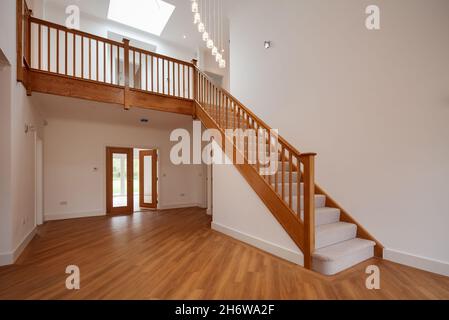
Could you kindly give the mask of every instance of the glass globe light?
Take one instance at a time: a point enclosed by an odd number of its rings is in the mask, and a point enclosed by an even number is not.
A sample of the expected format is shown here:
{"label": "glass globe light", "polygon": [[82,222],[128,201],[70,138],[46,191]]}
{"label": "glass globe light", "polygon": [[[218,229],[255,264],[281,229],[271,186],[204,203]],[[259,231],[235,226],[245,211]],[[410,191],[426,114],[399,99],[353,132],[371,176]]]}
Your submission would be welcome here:
{"label": "glass globe light", "polygon": [[193,13],[198,13],[198,3],[195,1],[193,1],[191,6],[192,12]]}
{"label": "glass globe light", "polygon": [[226,68],[226,61],[223,59],[221,59],[219,63],[219,68],[223,69]]}
{"label": "glass globe light", "polygon": [[194,24],[197,24],[201,22],[201,18],[200,13],[195,13],[194,18]]}
{"label": "glass globe light", "polygon": [[212,49],[214,46],[213,40],[212,39],[208,39],[207,42],[207,47],[208,49]]}
{"label": "glass globe light", "polygon": [[205,32],[205,27],[203,22],[200,22],[198,25],[198,31],[201,33]]}
{"label": "glass globe light", "polygon": [[212,55],[215,56],[217,55],[218,51],[217,47],[214,46],[212,50]]}
{"label": "glass globe light", "polygon": [[222,55],[219,53],[217,53],[215,57],[216,58],[216,62],[218,62],[222,60]]}
{"label": "glass globe light", "polygon": [[203,41],[206,41],[207,43],[209,36],[208,34],[205,30],[202,36]]}

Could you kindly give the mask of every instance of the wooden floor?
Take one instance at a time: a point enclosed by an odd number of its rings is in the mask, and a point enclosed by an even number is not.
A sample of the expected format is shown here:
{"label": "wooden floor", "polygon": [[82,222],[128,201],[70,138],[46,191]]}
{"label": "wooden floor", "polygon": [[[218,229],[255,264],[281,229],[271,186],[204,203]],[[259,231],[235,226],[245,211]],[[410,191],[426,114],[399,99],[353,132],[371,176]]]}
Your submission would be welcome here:
{"label": "wooden floor", "polygon": [[[110,218],[105,217],[49,222],[40,228],[37,235],[14,266],[0,268],[0,299],[449,299],[449,278],[384,261],[373,259],[333,277],[327,277],[316,274],[211,230],[210,219],[203,209],[191,208]],[[81,271],[81,291],[68,291],[65,287],[65,270],[67,265],[78,265]],[[381,272],[381,290],[367,290],[365,286],[365,267],[371,264],[379,265]]]}

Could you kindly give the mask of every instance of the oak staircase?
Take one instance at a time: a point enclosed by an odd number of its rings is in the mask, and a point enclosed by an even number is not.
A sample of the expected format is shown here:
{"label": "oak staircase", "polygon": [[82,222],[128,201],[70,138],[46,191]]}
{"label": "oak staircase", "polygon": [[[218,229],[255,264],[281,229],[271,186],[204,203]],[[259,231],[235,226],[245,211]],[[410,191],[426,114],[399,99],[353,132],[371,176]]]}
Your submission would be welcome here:
{"label": "oak staircase", "polygon": [[[328,275],[334,274],[374,256],[382,258],[383,247],[339,205],[314,182],[314,161],[317,154],[300,152],[275,132],[252,112],[225,90],[217,86],[196,66],[196,61],[186,62],[130,46],[129,40],[124,39],[123,43],[117,42],[35,18],[24,0],[17,0],[17,52],[18,58],[17,77],[27,89],[27,93],[39,92],[123,105],[126,109],[137,107],[190,115],[200,120],[206,128],[215,129],[221,133],[222,141],[216,141],[224,150],[227,144],[232,146],[231,155],[235,166],[304,254],[304,267]],[[275,161],[278,167],[272,172],[268,172]]]}

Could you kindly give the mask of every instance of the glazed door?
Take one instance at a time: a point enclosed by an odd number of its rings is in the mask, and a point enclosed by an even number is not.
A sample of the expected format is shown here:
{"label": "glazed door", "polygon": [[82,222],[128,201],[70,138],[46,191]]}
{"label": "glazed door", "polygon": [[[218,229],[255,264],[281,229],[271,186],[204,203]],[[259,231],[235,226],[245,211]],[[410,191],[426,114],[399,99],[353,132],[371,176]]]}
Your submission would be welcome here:
{"label": "glazed door", "polygon": [[157,207],[157,150],[145,150],[139,152],[139,198],[140,196],[139,203],[140,207],[145,208],[149,208],[156,209]]}
{"label": "glazed door", "polygon": [[106,197],[107,205],[107,214],[132,214],[134,210],[133,195],[133,148],[120,148],[108,147],[106,153],[106,189],[107,193]]}

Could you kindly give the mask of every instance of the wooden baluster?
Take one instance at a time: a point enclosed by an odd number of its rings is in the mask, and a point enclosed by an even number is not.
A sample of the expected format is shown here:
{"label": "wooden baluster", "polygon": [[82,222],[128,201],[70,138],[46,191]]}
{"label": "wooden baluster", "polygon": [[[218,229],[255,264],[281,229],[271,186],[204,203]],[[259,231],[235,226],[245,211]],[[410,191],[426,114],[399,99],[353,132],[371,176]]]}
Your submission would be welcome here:
{"label": "wooden baluster", "polygon": [[140,84],[140,88],[138,89],[143,89],[142,72],[142,54],[143,53],[139,52],[139,78],[138,83]]}
{"label": "wooden baluster", "polygon": [[47,71],[50,72],[51,70],[50,66],[51,64],[51,48],[50,44],[51,42],[50,37],[51,31],[50,27],[47,27]]}
{"label": "wooden baluster", "polygon": [[41,70],[42,51],[42,31],[41,24],[38,24],[38,69]]}
{"label": "wooden baluster", "polygon": [[175,66],[175,62],[172,61],[171,66],[172,64],[172,95],[175,96],[176,96],[176,91],[175,89],[176,85],[176,81]]}
{"label": "wooden baluster", "polygon": [[149,91],[149,85],[148,80],[149,82],[148,71],[148,56],[149,55],[145,54],[145,69],[146,77],[145,75],[146,79],[146,91]]}
{"label": "wooden baluster", "polygon": [[[186,98],[186,88],[185,83],[186,85],[186,65],[183,64],[182,69],[182,97],[185,98]],[[189,70],[190,68],[191,67],[187,67]]]}
{"label": "wooden baluster", "polygon": [[124,106],[127,111],[130,107],[130,105],[128,100],[130,76],[129,71],[130,73],[130,68],[129,63],[130,63],[129,59],[130,55],[130,51],[129,46],[130,40],[126,39],[123,39],[124,49]]}
{"label": "wooden baluster", "polygon": [[167,78],[167,94],[170,95],[171,95],[171,83],[172,81],[171,77],[170,66],[171,64],[169,60],[167,60],[167,75],[168,73]]}
{"label": "wooden baluster", "polygon": [[[22,61],[23,57],[23,51],[22,53],[23,45],[23,10],[24,2],[21,0],[16,1],[16,15],[15,17],[16,25],[16,77],[17,81],[24,83],[24,74]],[[3,61],[3,51],[2,53],[2,63]],[[4,36],[2,33],[2,41]],[[1,67],[3,70],[3,62]],[[4,8],[2,6],[2,11]],[[3,108],[3,104],[1,107]],[[4,30],[1,31],[4,32]]]}
{"label": "wooden baluster", "polygon": [[[290,149],[289,152],[289,206],[292,210],[293,208],[292,203],[293,191],[292,193],[293,180],[292,182],[293,176],[293,164],[292,166],[293,155]],[[297,199],[297,201],[300,201],[300,199]]]}
{"label": "wooden baluster", "polygon": [[278,162],[277,169],[275,175],[275,192],[278,193],[279,186],[278,188],[279,178],[278,176],[279,172],[279,150],[275,150],[275,151],[277,155],[277,159],[276,159]]}
{"label": "wooden baluster", "polygon": [[[268,131],[267,151],[268,151],[268,161],[269,171],[271,167],[271,133],[272,132]],[[271,187],[272,184],[272,179],[271,170],[268,174],[268,182]]]}
{"label": "wooden baluster", "polygon": [[81,36],[81,78],[84,78],[84,38],[85,37]]}
{"label": "wooden baluster", "polygon": [[[72,64],[73,68],[72,72],[74,77],[76,77],[76,35],[74,34],[73,33],[72,44],[73,45],[72,52],[73,50],[72,55],[73,55],[72,60]],[[69,71],[69,67],[68,58],[69,54],[68,53],[69,47],[67,32],[66,30],[65,35],[65,63],[65,75],[67,75]]]}
{"label": "wooden baluster", "polygon": [[59,29],[56,29],[56,73],[59,74],[59,41],[60,43],[59,36]]}
{"label": "wooden baluster", "polygon": [[110,83],[112,84],[114,83],[114,79],[113,74],[114,74],[113,69],[113,47],[114,47],[111,43],[110,45],[110,52],[109,56],[110,60],[109,64],[110,66]]}
{"label": "wooden baluster", "polygon": [[96,71],[96,81],[99,81],[99,43],[97,39],[96,41],[96,54],[95,63],[96,69],[95,67]]}
{"label": "wooden baluster", "polygon": [[217,114],[217,123],[220,128],[222,127],[221,122],[222,117],[221,112],[222,108],[221,107],[221,91],[219,87],[217,87],[216,96]]}
{"label": "wooden baluster", "polygon": [[150,62],[151,66],[151,91],[154,92],[154,66],[153,68],[154,60],[153,62],[154,58],[153,56],[149,56],[151,57],[151,64]]}
{"label": "wooden baluster", "polygon": [[162,59],[162,93],[165,94],[165,79],[166,81],[165,76],[165,59]]}
{"label": "wooden baluster", "polygon": [[177,91],[178,97],[183,97],[184,93],[181,96],[181,82],[180,69],[180,65],[181,64],[177,63],[178,80]]}
{"label": "wooden baluster", "polygon": [[106,42],[103,42],[103,82],[106,83]]}
{"label": "wooden baluster", "polygon": [[131,87],[134,88],[136,88],[136,74],[135,70],[136,66],[135,60],[136,62],[136,52],[132,50],[131,49],[132,55],[132,67],[133,65],[132,72],[132,76],[133,82]]}
{"label": "wooden baluster", "polygon": [[[69,52],[68,54],[69,46],[67,32],[66,30],[65,35],[65,49],[64,51],[65,55],[64,59],[65,69],[65,74],[66,76],[69,72],[69,65],[68,61],[69,57]],[[76,70],[75,65],[76,61],[75,42],[76,38],[74,33],[73,35],[73,49],[72,47],[73,53],[72,52],[73,56],[73,76],[76,77]]]}
{"label": "wooden baluster", "polygon": [[257,126],[255,126],[256,134],[256,168],[259,175],[260,173],[260,156],[259,151],[260,153],[259,146],[259,127]]}
{"label": "wooden baluster", "polygon": [[296,157],[297,161],[297,199],[298,199],[297,204],[297,210],[298,216],[300,219],[301,207],[301,200],[300,202],[301,195],[301,191],[300,193],[301,187],[301,175],[300,162],[300,158],[298,157]]}
{"label": "wooden baluster", "polygon": [[[189,99],[192,98],[191,92],[190,90],[191,74],[190,75],[191,71],[190,72],[191,68],[190,66],[189,66],[187,67],[188,71],[188,76],[187,80],[188,90],[187,95]],[[196,94],[194,91],[193,95],[195,96]],[[194,69],[194,74],[196,74],[196,72]],[[195,91],[195,87],[193,90]],[[195,81],[194,79],[193,81]]]}
{"label": "wooden baluster", "polygon": [[157,67],[156,73],[157,83],[157,93],[161,92],[160,91],[160,85],[159,81],[160,83],[159,68],[159,59],[160,58],[156,57],[157,61],[156,59]]}
{"label": "wooden baluster", "polygon": [[285,161],[284,163],[285,152],[284,145],[282,145],[281,148],[281,166],[282,178],[281,176],[282,181],[281,190],[281,194],[282,200],[285,200]]}
{"label": "wooden baluster", "polygon": [[117,47],[117,70],[116,75],[117,81],[117,85],[120,85],[120,48],[119,46],[115,46]]}
{"label": "wooden baluster", "polygon": [[91,42],[92,42],[91,39],[88,38],[88,65],[89,69],[88,76],[89,74],[89,79],[90,81],[92,77],[91,76],[92,67],[91,58],[92,57]]}
{"label": "wooden baluster", "polygon": [[304,167],[304,237],[304,246],[303,250],[304,256],[304,267],[308,269],[312,269],[312,256],[315,249],[315,203],[314,199],[315,197],[314,166],[315,158],[316,154],[302,154],[300,157]]}

